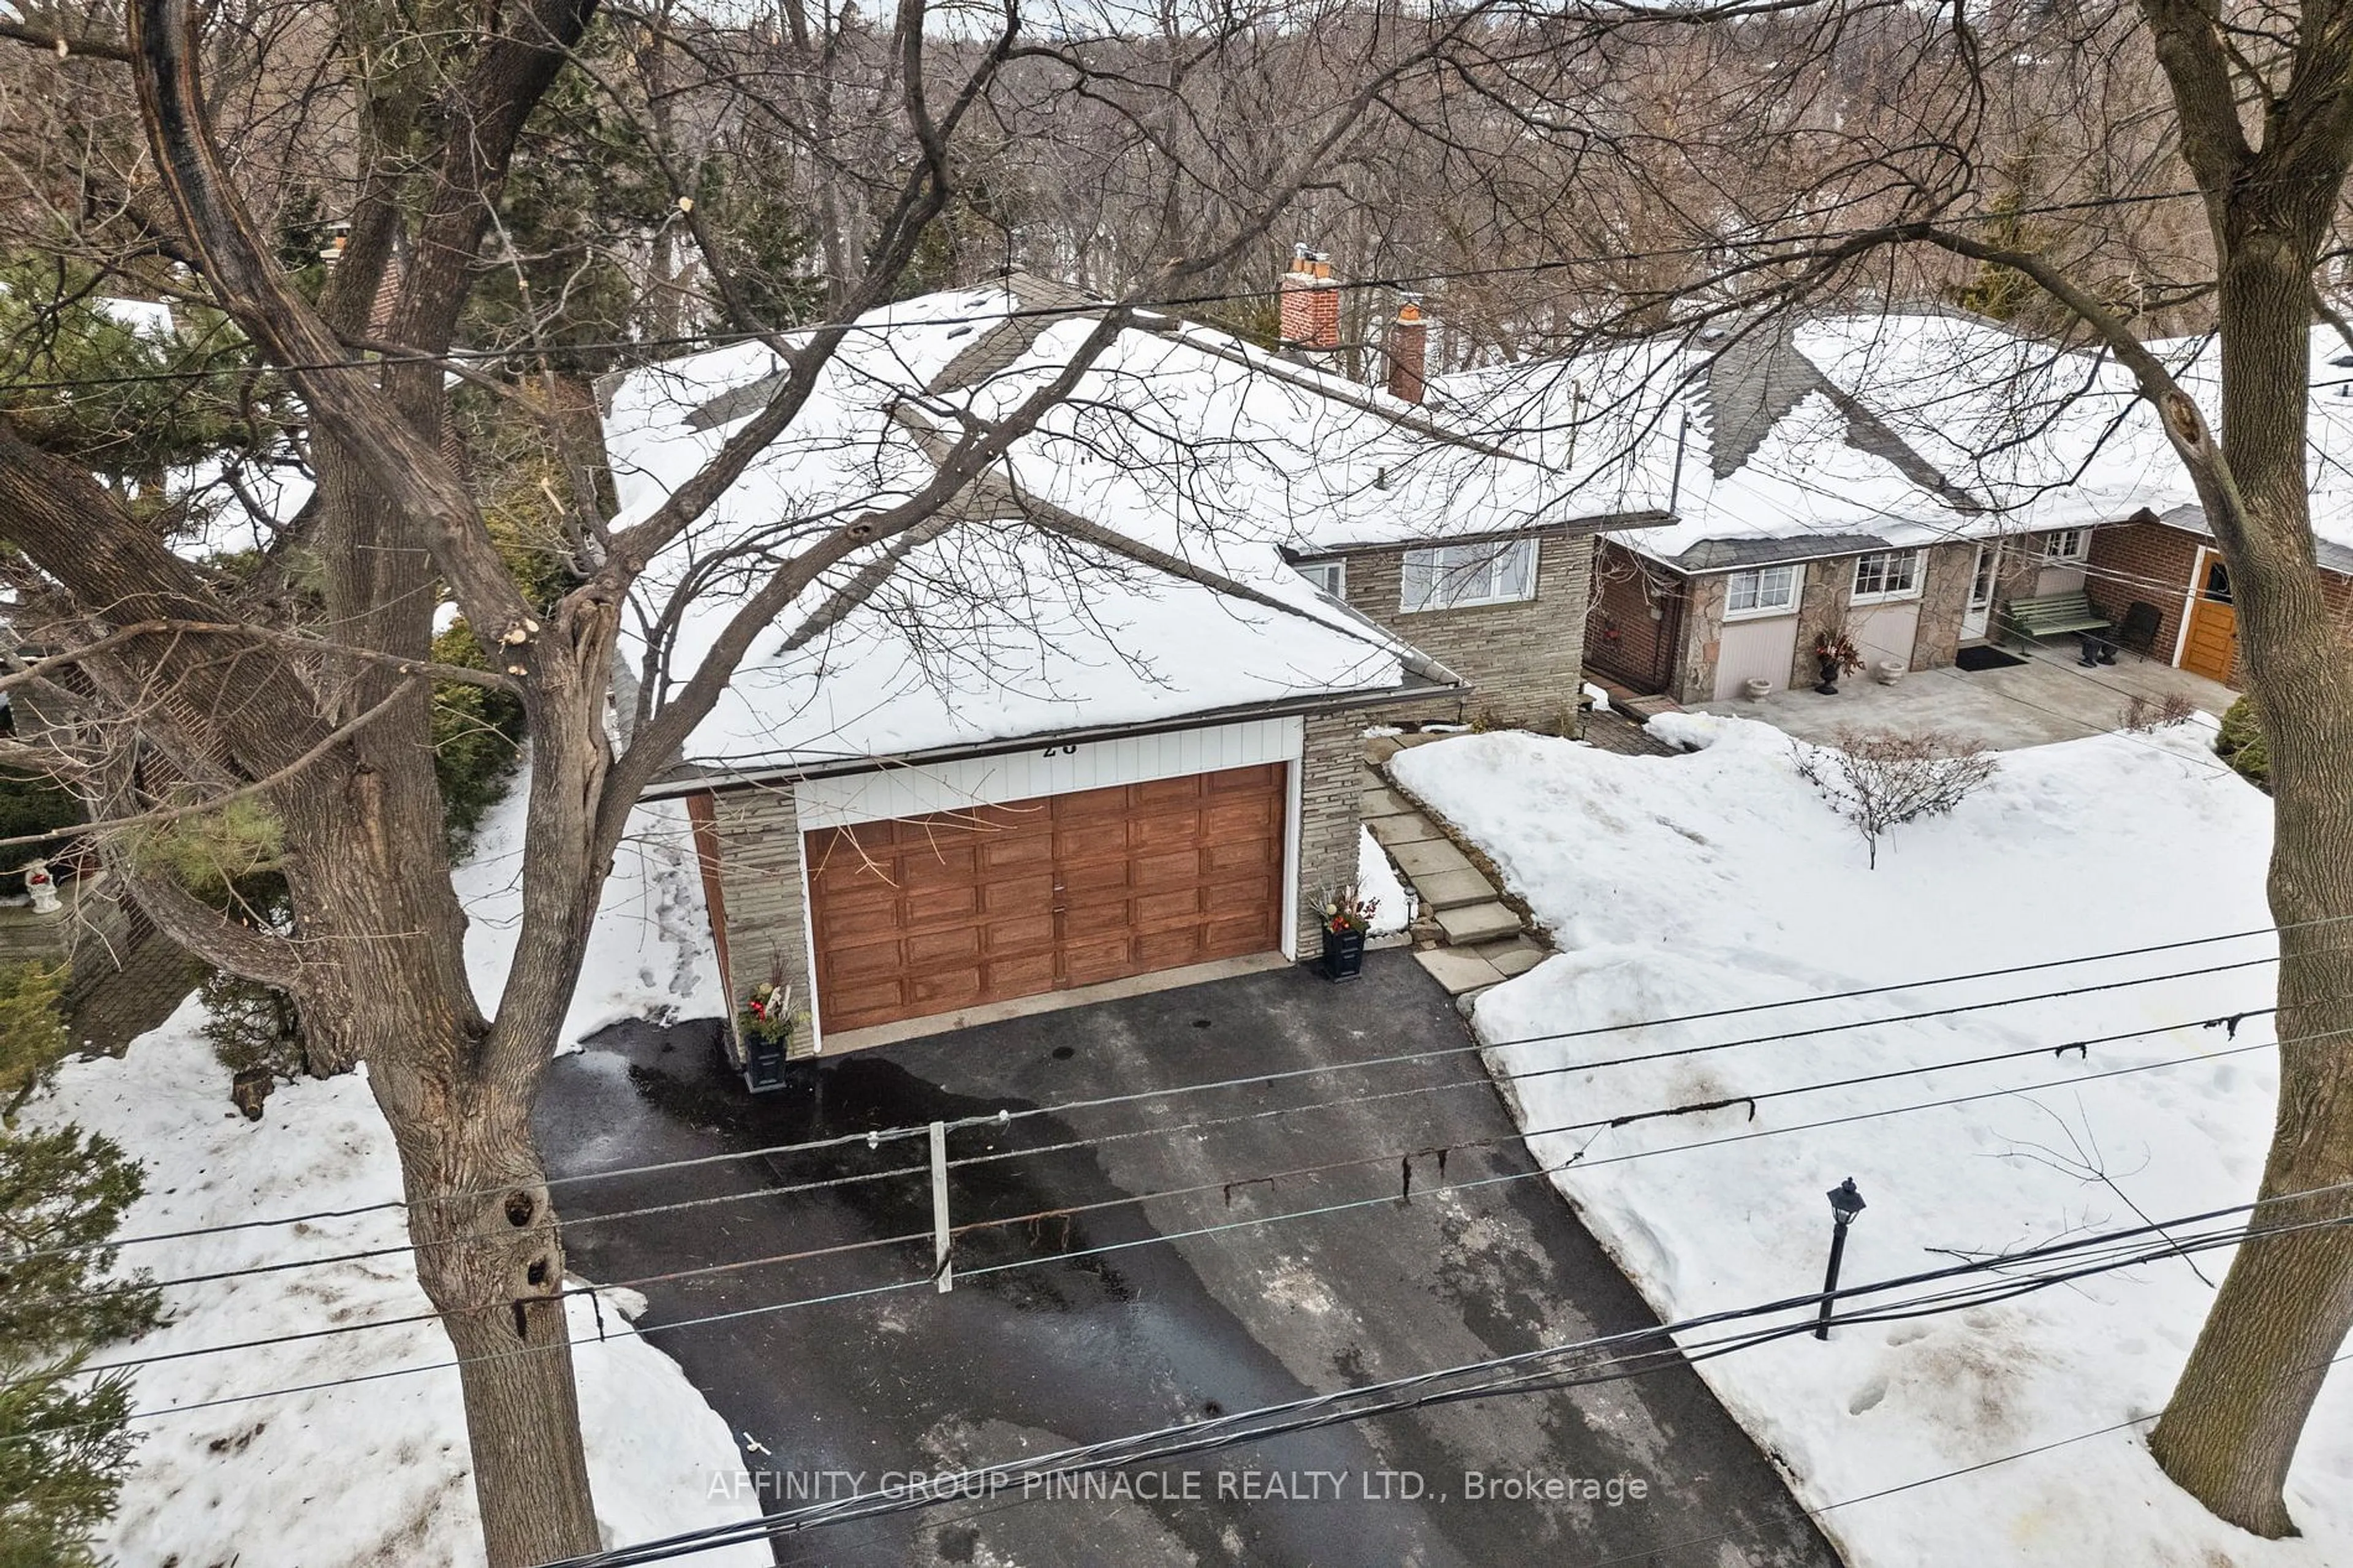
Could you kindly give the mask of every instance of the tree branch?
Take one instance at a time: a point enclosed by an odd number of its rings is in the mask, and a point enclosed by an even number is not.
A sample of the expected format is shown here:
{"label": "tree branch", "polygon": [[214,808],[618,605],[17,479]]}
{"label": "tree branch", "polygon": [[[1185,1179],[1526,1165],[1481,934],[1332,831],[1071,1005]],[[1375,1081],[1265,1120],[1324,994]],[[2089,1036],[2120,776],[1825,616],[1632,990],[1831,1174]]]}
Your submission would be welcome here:
{"label": "tree branch", "polygon": [[0,37],[52,52],[61,60],[75,55],[128,64],[134,58],[128,46],[111,40],[73,36],[0,19]]}
{"label": "tree branch", "polygon": [[[223,805],[271,790],[320,760],[360,731],[393,709],[417,678],[412,677],[398,682],[387,696],[332,731],[308,750],[268,775],[243,784],[199,801],[75,826],[65,831],[86,836],[136,827],[158,826],[214,812]],[[0,838],[0,848],[47,842],[59,836],[57,830],[40,834]]]}
{"label": "tree branch", "polygon": [[429,522],[435,559],[485,640],[531,636],[536,622],[480,523],[471,498],[437,449],[349,358],[317,311],[290,289],[238,199],[212,132],[195,63],[198,17],[192,0],[134,0],[128,12],[142,116],[157,172],[223,305],[297,387],[315,419],[335,430],[389,498]]}

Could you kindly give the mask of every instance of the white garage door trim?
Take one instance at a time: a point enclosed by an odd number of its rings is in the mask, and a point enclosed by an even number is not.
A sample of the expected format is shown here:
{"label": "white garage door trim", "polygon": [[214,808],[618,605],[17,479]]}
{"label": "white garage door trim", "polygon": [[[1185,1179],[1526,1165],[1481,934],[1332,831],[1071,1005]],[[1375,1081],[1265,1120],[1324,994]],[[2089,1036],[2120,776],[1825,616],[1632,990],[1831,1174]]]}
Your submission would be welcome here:
{"label": "white garage door trim", "polygon": [[[793,787],[797,833],[1016,801],[1271,763],[1288,763],[1281,946],[1286,959],[1299,957],[1298,898],[1302,782],[1298,763],[1303,746],[1303,719],[1293,716],[1094,742],[1043,746],[985,757],[894,767],[801,781]],[[806,864],[800,888],[808,974],[818,973]],[[814,1049],[823,1050],[823,1029],[815,994],[807,998]]]}
{"label": "white garage door trim", "polygon": [[902,766],[803,781],[796,788],[800,831],[925,815],[1265,763],[1297,761],[1303,742],[1303,720],[1295,716],[1102,741],[1040,747],[985,757]]}

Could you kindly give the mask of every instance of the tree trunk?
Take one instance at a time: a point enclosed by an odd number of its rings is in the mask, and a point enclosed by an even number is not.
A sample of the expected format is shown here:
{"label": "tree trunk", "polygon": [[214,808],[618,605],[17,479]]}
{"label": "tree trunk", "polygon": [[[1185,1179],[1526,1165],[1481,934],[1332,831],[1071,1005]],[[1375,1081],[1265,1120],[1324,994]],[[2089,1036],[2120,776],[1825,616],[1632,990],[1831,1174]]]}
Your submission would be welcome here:
{"label": "tree trunk", "polygon": [[[482,1528],[491,1568],[518,1568],[599,1549],[562,1296],[565,1268],[554,1217],[529,1123],[530,1106],[553,1047],[569,984],[519,953],[505,1003],[516,1021],[495,1032],[478,1012],[463,959],[464,916],[450,885],[430,768],[416,741],[422,717],[399,742],[343,766],[306,773],[279,796],[288,847],[287,870],[310,945],[332,954],[299,992],[322,1057],[367,1062],[371,1088],[398,1145],[419,1282],[442,1319],[459,1362]],[[550,825],[554,846],[534,839],[535,858],[575,866],[590,825],[579,817]],[[550,898],[591,903],[574,879]]]}
{"label": "tree trunk", "polygon": [[2263,1239],[2262,1231],[2353,1215],[2353,673],[2327,615],[2314,559],[2305,467],[2311,274],[2317,226],[2232,212],[2221,229],[2222,446],[2245,505],[2236,517],[2212,498],[2208,504],[2231,571],[2249,686],[2264,718],[2273,762],[2275,837],[2267,892],[2282,943],[2278,984],[2281,1085],[2274,1138],[2250,1234],[2221,1286],[2150,1447],[2165,1472],[2222,1519],[2268,1538],[2294,1533],[2283,1489],[2309,1410],[2353,1322],[2353,1231],[2337,1226]]}
{"label": "tree trunk", "polygon": [[431,1152],[408,1158],[410,1223],[420,1281],[439,1312],[458,1359],[489,1568],[517,1568],[597,1550],[602,1546],[591,1500],[563,1289],[565,1270],[555,1215],[527,1125],[528,1106],[494,1089],[477,1086],[466,1112],[435,1127],[409,1126],[407,1142],[430,1140]]}

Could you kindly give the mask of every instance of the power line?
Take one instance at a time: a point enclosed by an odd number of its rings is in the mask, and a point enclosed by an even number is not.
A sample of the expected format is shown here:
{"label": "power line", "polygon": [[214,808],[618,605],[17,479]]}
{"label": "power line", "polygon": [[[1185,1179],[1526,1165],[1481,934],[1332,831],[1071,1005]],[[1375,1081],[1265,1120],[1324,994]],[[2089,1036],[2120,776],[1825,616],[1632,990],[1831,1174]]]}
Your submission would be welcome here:
{"label": "power line", "polygon": [[[1158,1201],[1316,1176],[1424,1155],[1439,1157],[1547,1134],[1626,1125],[1747,1101],[1752,1106],[1764,1100],[1912,1077],[2076,1049],[2201,1025],[2211,1027],[2222,1020],[2190,1019],[2055,1047],[2041,1045],[2011,1051],[1788,1087],[1701,1106],[1688,1104],[1652,1108],[1617,1117],[1456,1142],[1443,1147],[1386,1150],[1370,1154],[1242,1176],[1229,1176],[1187,1185],[993,1219],[970,1222],[952,1228],[952,1238],[980,1231],[1060,1220]],[[599,1289],[633,1289],[902,1245],[923,1240],[930,1232],[912,1232],[795,1250],[781,1254],[697,1265],[675,1270],[565,1289],[559,1296],[589,1295]],[[90,1363],[86,1370],[95,1373],[129,1370],[146,1365],[266,1348],[274,1345],[438,1321],[440,1313],[427,1311],[167,1352]],[[1085,1140],[1032,1149],[1008,1151],[950,1163],[967,1165],[1094,1146]],[[838,1186],[855,1180],[926,1173],[928,1165],[875,1173],[871,1177],[833,1178],[786,1192]],[[745,1200],[783,1194],[762,1188],[750,1193],[724,1195],[726,1199]],[[0,1392],[33,1379],[0,1380]],[[1154,1133],[1186,1131],[1186,1128],[1143,1130]],[[622,1211],[607,1218],[630,1217],[630,1211]],[[659,1205],[649,1212],[666,1212],[669,1205]],[[1051,1255],[1060,1258],[1075,1255],[1066,1252]],[[965,1270],[967,1276],[989,1270]]]}
{"label": "power line", "polygon": [[[1866,1121],[2191,1064],[2301,1042],[2295,1040],[2247,1045],[2022,1086],[2012,1086],[1725,1137],[1590,1160],[1581,1152],[1560,1163],[1463,1181],[1439,1183],[1423,1188],[1424,1195],[1471,1191],[1555,1173],[1572,1166],[1593,1167]],[[1139,1246],[1159,1245],[1398,1202],[1401,1195],[1385,1192],[1373,1196],[1155,1235],[1140,1239],[1059,1251],[1031,1258],[960,1269],[960,1277],[968,1279],[1127,1250]],[[1121,1206],[1229,1187],[1240,1187],[1439,1152],[1436,1148],[1416,1148],[1312,1167],[1140,1194],[1107,1202],[967,1223],[953,1228],[953,1237],[1039,1222],[1111,1206]],[[98,1373],[316,1339],[374,1329],[417,1325],[439,1319],[436,1312],[308,1331],[90,1364],[79,1370]],[[695,1267],[661,1275],[565,1289],[559,1299],[705,1275],[924,1241],[933,1234],[924,1230],[747,1260]],[[457,1368],[468,1363],[547,1352],[556,1346],[528,1346],[487,1356],[443,1361],[137,1413],[142,1417],[206,1408],[394,1376]],[[926,1273],[900,1281],[708,1314],[658,1325],[651,1331],[665,1332],[929,1286],[933,1279]],[[1584,1129],[1594,1124],[1577,1123],[1560,1127],[1531,1129],[1513,1136],[1519,1140]],[[1455,1146],[1469,1149],[1511,1139],[1473,1140]],[[2336,1038],[2349,1031],[2333,1031],[2312,1038]],[[592,1342],[582,1339],[566,1341],[564,1349]]]}
{"label": "power line", "polygon": [[[529,359],[548,354],[703,346],[715,350],[786,336],[839,333],[882,335],[905,330],[1071,318],[1123,308],[1149,311],[1265,300],[1280,292],[1280,287],[1122,300],[1105,298],[1071,305],[1017,306],[1007,310],[924,318],[922,321],[823,322],[774,330],[731,331],[503,348],[453,349],[442,353],[398,350],[362,358],[250,366],[287,374],[377,368],[386,364]],[[1805,248],[1883,232],[1887,225],[1809,234],[1726,238],[1639,251],[1551,258],[1537,261],[1324,281],[1319,290],[1419,290],[1434,284],[1542,274],[1573,268],[1763,250],[1777,247]],[[2022,217],[2127,207],[2203,196],[2195,187],[2131,195],[2114,195],[2013,208],[2006,212],[1943,215],[1935,221],[1951,224],[2009,223]],[[236,372],[216,367],[199,370],[147,372],[108,376],[0,383],[0,391],[75,390],[88,386],[209,378]],[[985,291],[992,285],[981,281],[965,289],[942,292]]]}
{"label": "power line", "polygon": [[[544,1568],[626,1568],[849,1520],[926,1508],[1014,1479],[1049,1479],[1129,1466],[1416,1407],[1423,1404],[1516,1391],[1540,1373],[1534,1365],[1580,1350],[1668,1338],[1730,1322],[1825,1305],[1912,1286],[2010,1268],[2035,1258],[2094,1253],[2130,1237],[2197,1224],[2228,1211],[2215,1211],[2024,1249],[2003,1258],[1955,1265],[1863,1285],[1710,1313],[1652,1327],[1546,1347],[1128,1436],[947,1477],[940,1486],[859,1494],[757,1520],[683,1533],[662,1540],[562,1560]],[[2048,1275],[2010,1276],[1973,1291],[1947,1291],[1830,1320],[1851,1324],[1958,1310],[2126,1268],[2302,1229],[2353,1224],[2353,1215],[2342,1215],[2249,1235],[2242,1229],[2108,1257]],[[1814,1329],[1810,1319],[1703,1345],[1696,1360]],[[1518,1369],[1500,1380],[1431,1395],[1411,1393],[1465,1374]],[[1400,1396],[1360,1408],[1356,1404],[1377,1394]],[[1256,1425],[1274,1416],[1290,1417],[1274,1426]],[[1136,1447],[1168,1438],[1155,1448]]]}
{"label": "power line", "polygon": [[[1034,1118],[1238,1088],[1266,1088],[1281,1082],[1392,1066],[1413,1065],[1496,1049],[1677,1026],[1817,1004],[1944,986],[2262,937],[2281,931],[2338,923],[2353,916],[2322,917],[2280,928],[2260,928],[2110,952],[1849,990],[1537,1035],[1263,1073],[970,1116],[944,1123],[950,1132],[1008,1125]],[[2142,984],[2154,984],[2274,963],[2275,955],[2205,967],[1936,1008],[1588,1062],[1479,1076],[1395,1093],[1423,1093],[1481,1083],[1514,1082],[1571,1072],[1592,1071],[1677,1058],[2063,998]],[[928,1136],[928,1123],[908,1125],[550,1178],[543,1184],[551,1189],[579,1183],[668,1173],[739,1161],[899,1141]],[[507,1191],[503,1187],[431,1199],[385,1200],[379,1204],[150,1233],[109,1241],[39,1249],[15,1255],[18,1259],[105,1251],[112,1248],[405,1210],[417,1205],[457,1202]],[[928,1165],[912,1165],[887,1171],[855,1173],[783,1187],[683,1200],[561,1221],[576,1226],[879,1180],[928,1170]],[[965,1164],[1145,1136],[1164,1136],[1216,1125],[1388,1098],[1378,1095],[1331,1101],[1312,1101],[1228,1118],[1105,1134],[1074,1142],[968,1158],[950,1163]],[[387,1256],[426,1245],[457,1245],[459,1237],[279,1262],[154,1282],[158,1289]],[[2191,1020],[2111,1037],[2037,1048],[2065,1050],[2206,1021]],[[135,1280],[112,1289],[142,1289]]]}

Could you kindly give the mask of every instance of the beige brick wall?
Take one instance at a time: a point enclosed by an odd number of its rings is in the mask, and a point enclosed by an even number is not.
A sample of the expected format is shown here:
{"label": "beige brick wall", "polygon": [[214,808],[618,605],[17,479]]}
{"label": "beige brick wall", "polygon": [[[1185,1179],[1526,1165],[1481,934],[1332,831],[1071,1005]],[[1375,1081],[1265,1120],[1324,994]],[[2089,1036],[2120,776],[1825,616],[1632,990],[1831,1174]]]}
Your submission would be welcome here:
{"label": "beige brick wall", "polygon": [[1583,678],[1582,658],[1594,547],[1591,534],[1559,529],[1539,533],[1536,595],[1532,601],[1412,613],[1399,610],[1404,547],[1354,551],[1345,555],[1345,595],[1350,605],[1468,679],[1475,688],[1467,700],[1439,711],[1427,702],[1384,715],[1390,718],[1462,719],[1491,710],[1505,723],[1551,729],[1574,714]]}
{"label": "beige brick wall", "polygon": [[[791,787],[771,786],[720,793],[713,798],[713,826],[718,843],[730,984],[739,993],[778,976],[790,984],[800,1008],[809,1009],[815,992],[808,968],[800,835]],[[797,1048],[810,1043],[804,1038],[795,1040]]]}

